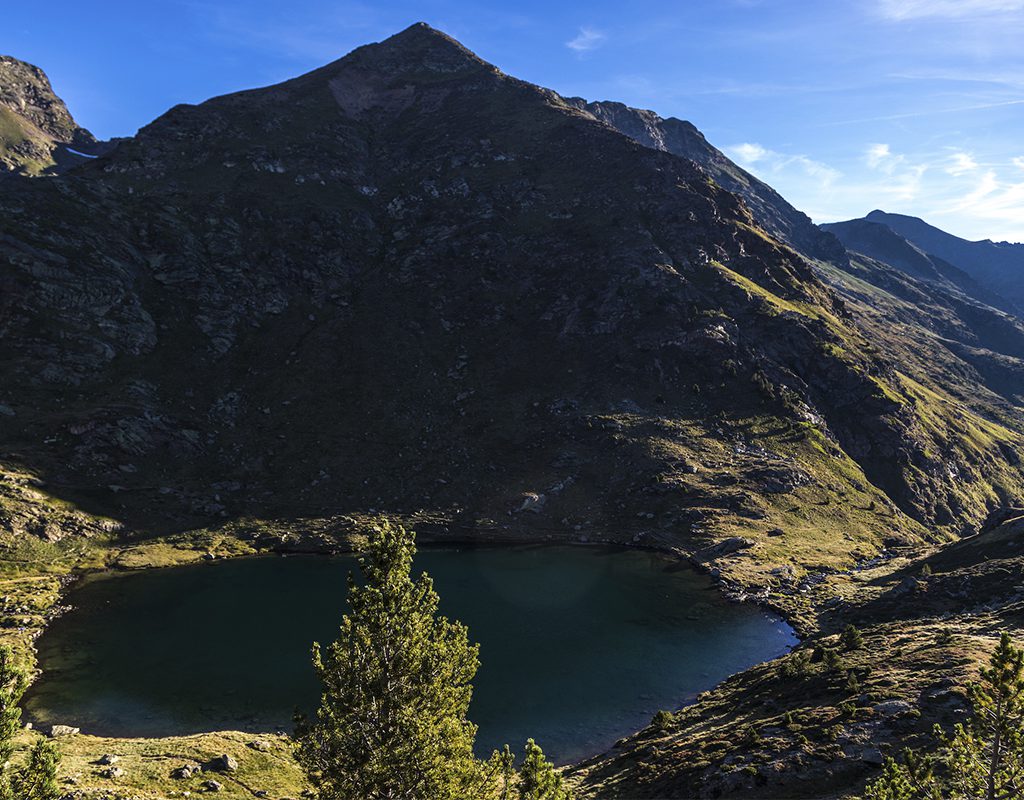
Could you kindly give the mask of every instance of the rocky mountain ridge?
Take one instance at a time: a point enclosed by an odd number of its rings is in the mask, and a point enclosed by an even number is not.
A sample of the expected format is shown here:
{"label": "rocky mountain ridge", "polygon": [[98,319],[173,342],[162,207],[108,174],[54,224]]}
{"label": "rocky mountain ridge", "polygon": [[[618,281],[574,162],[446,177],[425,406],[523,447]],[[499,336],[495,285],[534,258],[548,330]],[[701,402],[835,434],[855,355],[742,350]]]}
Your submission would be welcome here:
{"label": "rocky mountain ridge", "polygon": [[59,171],[82,162],[102,149],[91,133],[76,123],[64,103],[54,92],[46,75],[40,68],[9,56],[0,56],[0,177],[5,171],[23,174],[36,174]]}
{"label": "rocky mountain ridge", "polygon": [[580,98],[570,98],[568,101],[643,145],[689,159],[699,164],[719,185],[743,198],[759,226],[771,235],[809,257],[842,264],[846,262],[846,250],[833,236],[813,224],[809,217],[795,208],[772,188],[733,162],[707,141],[704,136],[692,123],[674,118],[662,118],[653,111],[632,108],[616,102],[588,102]]}

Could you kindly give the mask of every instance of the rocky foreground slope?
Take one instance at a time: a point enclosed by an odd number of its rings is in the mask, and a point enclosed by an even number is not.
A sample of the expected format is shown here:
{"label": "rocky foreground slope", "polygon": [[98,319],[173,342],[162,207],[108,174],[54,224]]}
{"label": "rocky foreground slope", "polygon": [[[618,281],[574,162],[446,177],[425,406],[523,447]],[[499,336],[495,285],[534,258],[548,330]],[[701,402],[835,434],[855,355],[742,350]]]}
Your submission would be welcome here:
{"label": "rocky foreground slope", "polygon": [[[366,518],[385,514],[411,520],[429,538],[615,540],[683,551],[734,587],[783,609],[808,636],[826,636],[846,621],[835,609],[869,576],[883,586],[911,549],[979,531],[989,513],[1020,496],[1024,333],[1018,322],[974,299],[844,248],[765,186],[727,160],[689,125],[613,104],[571,100],[505,75],[438,31],[420,24],[292,81],[175,108],[111,151],[60,175],[34,179],[11,173],[0,190],[0,370],[10,378],[0,388],[0,518],[9,552],[31,564],[45,550],[73,563],[97,558],[81,541],[107,542],[124,566],[147,541],[210,548],[242,531],[287,530],[305,547],[335,547]],[[779,662],[739,677],[696,708],[718,737],[694,772],[692,729],[674,720],[651,746],[648,732],[578,774],[597,796],[750,796],[750,788],[793,797],[793,769],[743,761],[764,750],[757,740],[721,745],[737,697],[750,698],[753,730],[767,726]],[[851,788],[874,768],[864,752],[870,725],[849,741],[849,770],[834,771],[834,789]],[[792,756],[821,773],[836,751],[803,744],[794,733]],[[833,675],[806,694],[796,682],[790,700],[831,709]],[[825,710],[808,715],[804,739],[825,735]]]}

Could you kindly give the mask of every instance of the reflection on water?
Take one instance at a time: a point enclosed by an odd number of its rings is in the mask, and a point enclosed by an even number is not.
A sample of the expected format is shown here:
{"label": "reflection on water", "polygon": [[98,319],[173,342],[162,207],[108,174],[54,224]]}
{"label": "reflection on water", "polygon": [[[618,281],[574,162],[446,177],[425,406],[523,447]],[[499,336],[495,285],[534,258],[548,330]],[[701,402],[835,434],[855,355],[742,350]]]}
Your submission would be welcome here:
{"label": "reflection on water", "polygon": [[[508,741],[517,749],[531,735],[559,762],[597,753],[647,723],[657,709],[674,708],[730,674],[782,653],[796,641],[787,625],[755,608],[724,602],[705,577],[653,553],[595,547],[424,549],[414,565],[433,575],[444,613],[467,624],[482,653],[470,717],[480,726],[478,742],[482,755]],[[345,575],[356,566],[351,558],[294,557],[235,560],[89,580],[69,596],[75,610],[54,622],[38,643],[43,674],[27,699],[28,717],[38,724],[69,723],[88,733],[117,736],[156,736],[224,729],[289,730],[295,709],[313,709],[319,690],[308,659],[311,641],[332,641],[345,606]]]}

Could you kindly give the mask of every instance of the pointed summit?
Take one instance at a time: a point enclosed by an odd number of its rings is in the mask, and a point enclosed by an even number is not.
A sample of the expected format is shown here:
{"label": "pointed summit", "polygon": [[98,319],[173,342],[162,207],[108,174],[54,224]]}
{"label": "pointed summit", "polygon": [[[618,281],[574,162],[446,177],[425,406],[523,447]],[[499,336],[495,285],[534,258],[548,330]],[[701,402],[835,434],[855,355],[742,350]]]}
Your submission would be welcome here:
{"label": "pointed summit", "polygon": [[462,44],[444,32],[432,27],[428,23],[420,21],[415,23],[386,39],[384,43],[403,44],[417,43],[453,46],[464,51],[469,52]]}
{"label": "pointed summit", "polygon": [[357,64],[390,74],[403,73],[453,73],[473,69],[485,68],[491,71],[498,71],[455,39],[423,22],[418,22],[379,43],[368,45],[357,49],[335,64],[349,63]]}

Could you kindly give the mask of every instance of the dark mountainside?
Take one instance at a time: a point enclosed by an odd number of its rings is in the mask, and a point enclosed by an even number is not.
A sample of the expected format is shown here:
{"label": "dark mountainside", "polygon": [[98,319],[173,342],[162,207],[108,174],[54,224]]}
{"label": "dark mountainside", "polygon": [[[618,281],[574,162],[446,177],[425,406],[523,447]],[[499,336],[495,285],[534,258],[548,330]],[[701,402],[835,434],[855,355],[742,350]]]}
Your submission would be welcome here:
{"label": "dark mountainside", "polygon": [[[1015,244],[988,240],[973,242],[952,235],[918,218],[875,210],[865,217],[865,221],[885,226],[934,258],[942,259],[965,273],[990,293],[1006,299],[999,306],[1013,305],[1006,309],[1014,312],[1024,306],[1024,244]],[[839,235],[832,225],[821,226]],[[837,224],[848,225],[854,222]]]}
{"label": "dark mountainside", "polygon": [[[0,518],[8,551],[29,562],[41,552],[79,553],[87,541],[110,543],[106,563],[135,566],[146,547],[200,547],[331,550],[379,514],[412,522],[424,539],[620,541],[680,552],[706,567],[735,596],[753,596],[786,613],[815,646],[843,626],[854,595],[872,625],[870,600],[895,591],[896,571],[931,545],[980,530],[989,514],[1020,497],[1024,332],[1018,322],[941,284],[846,250],[768,187],[733,165],[689,124],[606,103],[585,104],[509,77],[429,26],[419,25],[292,81],[174,108],[111,151],[57,176],[7,175],[0,191],[0,369],[9,377],[0,391]],[[838,690],[828,675],[803,685],[779,683],[779,661],[739,675],[663,730],[643,732],[577,772],[591,796],[626,797],[801,796],[855,791],[877,766],[877,747],[895,747],[942,716],[930,712],[916,723],[877,707],[935,678],[936,668],[894,657],[863,682],[870,720],[833,739]],[[899,628],[888,618],[866,633],[878,653],[934,624],[917,620]],[[919,669],[921,678],[883,697],[894,670]],[[805,722],[785,731],[775,717],[796,708]],[[738,740],[743,725],[780,731]]]}
{"label": "dark mountainside", "polygon": [[0,177],[5,171],[31,175],[59,171],[87,159],[68,150],[68,146],[87,154],[99,152],[99,144],[90,132],[77,125],[61,99],[56,96],[45,73],[37,67],[8,56],[0,56]]}
{"label": "dark mountainside", "polygon": [[[58,181],[27,182],[5,198],[5,250],[12,264],[3,356],[7,370],[29,377],[24,395],[10,397],[10,446],[20,466],[39,471],[53,492],[134,527],[189,527],[222,517],[324,515],[375,509],[407,514],[424,510],[488,529],[533,492],[547,502],[529,523],[570,533],[579,525],[632,529],[678,543],[719,538],[738,520],[755,535],[779,526],[791,506],[773,497],[805,487],[823,495],[846,490],[877,504],[876,485],[891,498],[865,519],[874,541],[932,520],[982,516],[998,481],[1017,482],[998,445],[1001,432],[981,447],[993,465],[976,500],[944,478],[946,461],[967,461],[954,442],[938,442],[916,419],[895,365],[878,355],[802,259],[763,236],[734,196],[712,185],[690,161],[640,147],[549,92],[509,78],[434,30],[417,27],[291,82],[172,110],[108,156]],[[857,541],[825,545],[850,552]]]}
{"label": "dark mountainside", "polygon": [[779,240],[810,257],[843,264],[846,260],[845,250],[837,240],[813,224],[809,217],[792,206],[772,188],[738,166],[707,141],[701,132],[689,122],[673,118],[664,119],[652,111],[632,108],[616,102],[588,102],[579,98],[572,98],[568,101],[647,147],[668,152],[695,161],[721,186],[743,198],[760,227]]}

